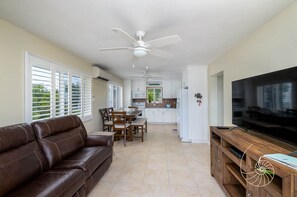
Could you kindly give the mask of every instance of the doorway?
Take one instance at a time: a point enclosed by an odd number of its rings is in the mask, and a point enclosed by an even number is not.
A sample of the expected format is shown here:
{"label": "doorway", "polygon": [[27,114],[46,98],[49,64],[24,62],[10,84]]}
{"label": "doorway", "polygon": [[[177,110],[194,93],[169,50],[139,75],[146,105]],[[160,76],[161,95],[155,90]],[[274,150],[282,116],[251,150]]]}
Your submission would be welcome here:
{"label": "doorway", "polygon": [[224,125],[224,77],[223,72],[222,72],[217,75],[217,85],[216,83],[217,89],[217,125]]}

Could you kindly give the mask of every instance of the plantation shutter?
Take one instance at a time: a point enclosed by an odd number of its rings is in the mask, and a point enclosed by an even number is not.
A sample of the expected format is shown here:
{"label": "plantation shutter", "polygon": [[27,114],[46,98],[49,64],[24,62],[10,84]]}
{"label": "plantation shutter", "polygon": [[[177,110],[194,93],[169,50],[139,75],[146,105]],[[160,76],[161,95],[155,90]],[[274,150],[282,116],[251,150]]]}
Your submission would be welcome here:
{"label": "plantation shutter", "polygon": [[71,107],[71,113],[75,115],[81,116],[82,114],[82,81],[81,77],[73,75],[71,79],[72,80],[71,97],[72,104]]}
{"label": "plantation shutter", "polygon": [[84,93],[83,94],[83,116],[86,117],[90,117],[92,113],[92,90],[91,81],[91,77],[87,76],[84,77],[83,89]]}
{"label": "plantation shutter", "polygon": [[36,120],[48,118],[52,117],[52,96],[53,98],[52,91],[52,72],[50,68],[47,68],[39,66],[33,65],[32,68],[32,120]]}
{"label": "plantation shutter", "polygon": [[60,116],[67,115],[70,113],[69,106],[69,76],[68,72],[56,71],[55,76],[55,89],[56,87],[55,96],[55,101],[56,99],[55,106],[55,116]]}
{"label": "plantation shutter", "polygon": [[27,122],[30,122],[43,119],[67,115],[71,114],[79,116],[83,121],[92,119],[92,79],[89,73],[85,73],[57,63],[26,52],[25,60],[26,64],[25,77],[25,117]]}

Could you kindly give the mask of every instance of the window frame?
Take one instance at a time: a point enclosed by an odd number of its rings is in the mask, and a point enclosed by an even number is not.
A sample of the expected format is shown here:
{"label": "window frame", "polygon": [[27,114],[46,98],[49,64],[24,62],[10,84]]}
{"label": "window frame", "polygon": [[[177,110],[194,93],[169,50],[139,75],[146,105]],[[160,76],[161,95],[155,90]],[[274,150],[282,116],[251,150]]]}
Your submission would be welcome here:
{"label": "window frame", "polygon": [[[147,94],[146,98],[146,102],[149,103],[156,103],[158,104],[163,102],[163,88],[161,87],[147,87],[146,90],[146,96]],[[150,89],[152,89],[154,93],[153,95],[153,99],[152,102],[149,102],[149,93],[148,93]],[[156,98],[156,89],[160,90],[160,101],[157,101]]]}
{"label": "window frame", "polygon": [[[25,81],[24,85],[25,85],[24,89],[25,95],[25,121],[29,123],[34,121],[46,119],[56,117],[60,117],[60,115],[57,115],[56,100],[56,72],[64,73],[68,73],[68,84],[69,82],[68,89],[68,113],[61,116],[72,114],[72,76],[77,76],[81,78],[81,90],[82,94],[81,99],[81,116],[79,116],[83,121],[87,121],[93,119],[92,84],[92,80],[91,73],[84,72],[71,66],[67,66],[49,59],[39,56],[25,50]],[[32,101],[33,103],[32,88],[33,85],[32,80],[32,69],[34,65],[37,67],[49,69],[51,70],[51,89],[50,89],[52,96],[50,103],[51,107],[50,112],[50,117],[46,118],[39,119],[33,120],[33,116]],[[88,92],[90,92],[88,100],[88,103],[84,101],[84,93],[86,88],[88,88]],[[89,106],[87,107],[91,109],[86,114],[84,111],[85,106]],[[89,80],[89,87],[85,86],[84,81]]]}

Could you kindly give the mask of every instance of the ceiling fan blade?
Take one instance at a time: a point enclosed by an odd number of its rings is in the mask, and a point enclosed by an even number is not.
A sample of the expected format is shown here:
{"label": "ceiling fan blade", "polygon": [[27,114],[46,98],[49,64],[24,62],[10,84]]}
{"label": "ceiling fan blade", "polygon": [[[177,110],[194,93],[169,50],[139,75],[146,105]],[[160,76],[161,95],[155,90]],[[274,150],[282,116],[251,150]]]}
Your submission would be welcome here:
{"label": "ceiling fan blade", "polygon": [[112,30],[124,39],[130,43],[133,44],[137,42],[138,41],[126,32],[119,28],[112,28]]}
{"label": "ceiling fan blade", "polygon": [[114,47],[112,48],[102,48],[98,50],[102,51],[106,51],[121,50],[131,50],[134,48],[130,47]]}
{"label": "ceiling fan blade", "polygon": [[147,52],[151,55],[152,55],[167,59],[169,59],[173,57],[173,55],[161,50],[157,49],[151,49],[151,50]]}
{"label": "ceiling fan blade", "polygon": [[146,43],[155,48],[158,48],[163,47],[169,45],[175,44],[182,41],[181,38],[177,35],[171,35],[173,36],[169,36],[153,40],[146,42]]}

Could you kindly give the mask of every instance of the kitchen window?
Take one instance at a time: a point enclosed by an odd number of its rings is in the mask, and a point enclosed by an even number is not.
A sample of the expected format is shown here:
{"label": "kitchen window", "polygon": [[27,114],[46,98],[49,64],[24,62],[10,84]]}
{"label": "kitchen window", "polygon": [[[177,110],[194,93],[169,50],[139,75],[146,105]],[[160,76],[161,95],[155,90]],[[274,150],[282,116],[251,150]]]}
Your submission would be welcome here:
{"label": "kitchen window", "polygon": [[150,103],[162,103],[162,88],[154,88],[150,87],[148,88],[147,89],[147,102]]}

